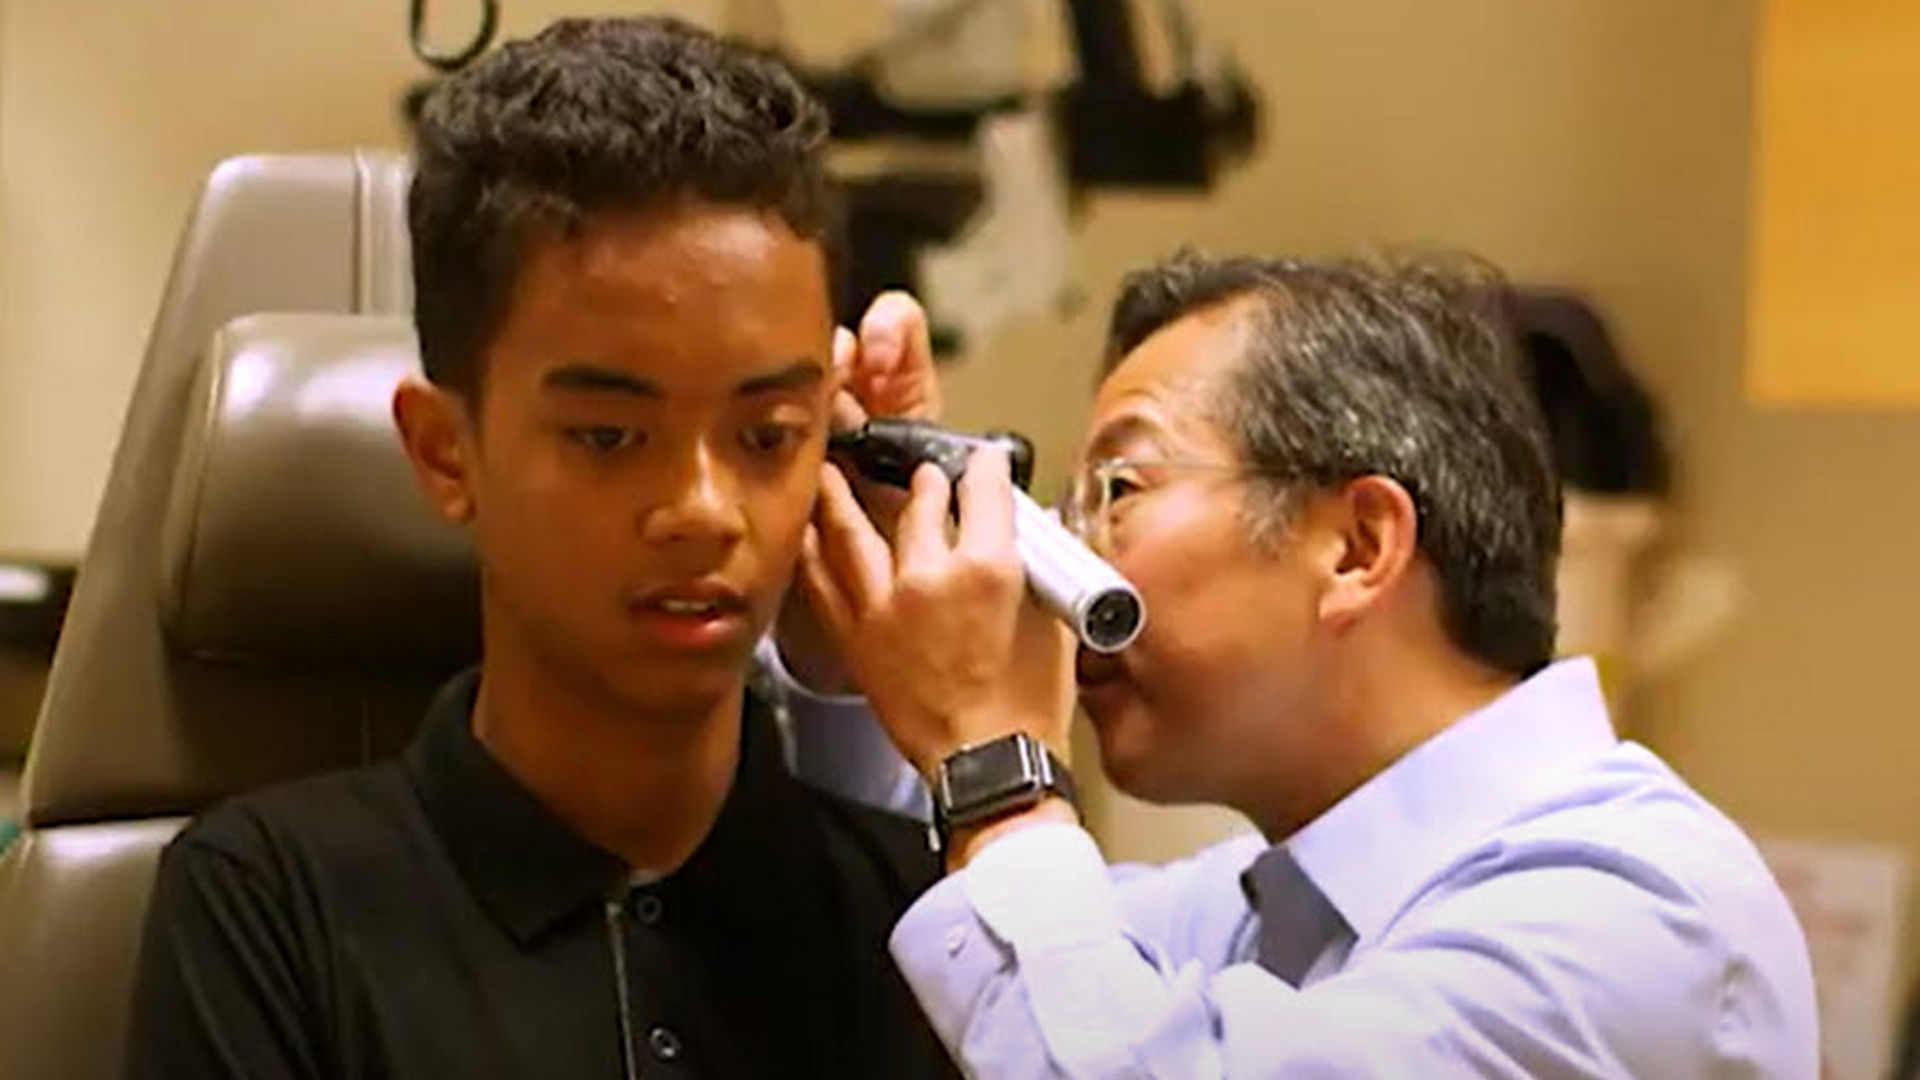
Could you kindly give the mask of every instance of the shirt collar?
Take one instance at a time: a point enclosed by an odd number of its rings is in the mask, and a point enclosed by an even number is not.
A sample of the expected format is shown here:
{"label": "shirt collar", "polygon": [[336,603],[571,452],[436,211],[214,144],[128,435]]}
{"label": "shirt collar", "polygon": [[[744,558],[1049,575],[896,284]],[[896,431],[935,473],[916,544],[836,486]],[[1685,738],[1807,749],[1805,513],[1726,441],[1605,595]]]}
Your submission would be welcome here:
{"label": "shirt collar", "polygon": [[[406,765],[430,824],[464,880],[483,906],[523,945],[580,908],[628,891],[630,869],[623,860],[586,840],[558,818],[489,754],[471,732],[470,719],[479,681],[477,669],[450,680],[429,706],[422,728],[406,753]],[[784,810],[794,785],[783,767],[777,733],[767,709],[750,694],[743,709],[742,748],[734,780],[716,823],[689,861],[665,881],[684,879],[697,886],[717,877],[731,877],[729,866],[779,850],[792,815]]]}
{"label": "shirt collar", "polygon": [[1453,723],[1374,776],[1287,840],[1284,846],[1362,942],[1376,936],[1422,882],[1493,829],[1519,815],[1540,791],[1570,770],[1602,756],[1617,744],[1593,663],[1585,658],[1553,663],[1485,707]]}

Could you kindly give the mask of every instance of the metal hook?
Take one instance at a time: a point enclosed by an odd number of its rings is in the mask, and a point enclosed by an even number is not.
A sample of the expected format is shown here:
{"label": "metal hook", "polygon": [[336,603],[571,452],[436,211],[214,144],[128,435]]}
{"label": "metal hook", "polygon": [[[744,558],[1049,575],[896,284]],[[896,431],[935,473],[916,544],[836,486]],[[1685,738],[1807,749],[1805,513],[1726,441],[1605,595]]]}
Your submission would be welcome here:
{"label": "metal hook", "polygon": [[476,32],[466,45],[453,52],[442,52],[433,48],[425,39],[426,0],[409,0],[409,38],[412,51],[423,62],[443,73],[452,73],[472,62],[490,46],[497,32],[498,16],[498,0],[480,0],[480,22]]}

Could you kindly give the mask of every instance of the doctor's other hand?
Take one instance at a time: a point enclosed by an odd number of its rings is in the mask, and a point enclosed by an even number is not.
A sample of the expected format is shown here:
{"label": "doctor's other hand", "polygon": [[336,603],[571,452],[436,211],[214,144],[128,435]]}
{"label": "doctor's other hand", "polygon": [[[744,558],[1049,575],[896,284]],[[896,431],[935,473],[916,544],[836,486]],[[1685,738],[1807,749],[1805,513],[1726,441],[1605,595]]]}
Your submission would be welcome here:
{"label": "doctor's other hand", "polygon": [[[925,776],[953,751],[1020,730],[1044,741],[1064,760],[1074,696],[1071,632],[1030,597],[1015,544],[1012,487],[1006,453],[996,448],[976,451],[956,489],[939,469],[926,464],[916,472],[891,542],[869,520],[837,466],[824,466],[820,500],[803,549],[799,578],[810,605],[897,748]],[[957,497],[958,525],[950,528],[949,511]]]}
{"label": "doctor's other hand", "polygon": [[[926,312],[916,299],[903,291],[889,291],[875,298],[854,331],[841,326],[834,332],[832,365],[838,387],[832,401],[832,429],[842,430],[856,427],[870,417],[938,420],[944,402],[934,361]],[[856,689],[802,590],[795,589],[784,603],[776,624],[775,640],[786,668],[803,686],[820,693],[847,693]],[[861,503],[889,531],[905,500],[905,492],[860,480],[855,486]]]}

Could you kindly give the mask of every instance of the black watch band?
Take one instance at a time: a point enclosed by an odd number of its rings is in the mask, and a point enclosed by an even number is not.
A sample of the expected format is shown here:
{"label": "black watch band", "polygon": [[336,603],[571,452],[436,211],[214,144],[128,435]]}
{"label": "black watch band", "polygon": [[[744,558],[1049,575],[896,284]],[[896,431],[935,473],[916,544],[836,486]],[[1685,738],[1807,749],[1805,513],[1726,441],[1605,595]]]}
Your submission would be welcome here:
{"label": "black watch band", "polygon": [[1067,768],[1037,739],[1023,732],[1016,732],[979,744],[965,747],[948,756],[936,770],[932,785],[933,818],[929,841],[936,851],[944,851],[953,830],[987,823],[1031,807],[1055,795],[1077,806],[1075,789]]}

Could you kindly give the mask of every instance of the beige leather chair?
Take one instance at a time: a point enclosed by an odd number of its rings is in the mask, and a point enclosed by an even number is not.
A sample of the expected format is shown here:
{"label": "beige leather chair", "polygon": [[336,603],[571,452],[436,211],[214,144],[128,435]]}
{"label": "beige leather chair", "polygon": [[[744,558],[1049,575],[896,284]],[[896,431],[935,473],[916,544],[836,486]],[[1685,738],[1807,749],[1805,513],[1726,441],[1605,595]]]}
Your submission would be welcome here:
{"label": "beige leather chair", "polygon": [[190,814],[221,797],[282,779],[389,755],[407,739],[433,687],[477,652],[472,570],[462,537],[429,517],[412,488],[387,416],[391,386],[415,364],[404,218],[405,162],[392,156],[242,158],[216,170],[184,235],[133,396],[52,671],[22,792],[28,830],[0,863],[0,1076],[10,1080],[100,1080],[117,1075],[139,931],[157,853]]}

